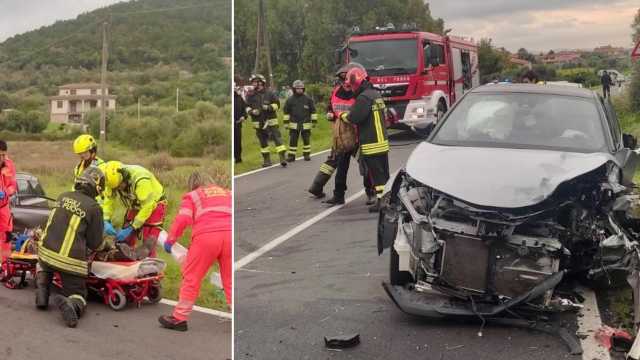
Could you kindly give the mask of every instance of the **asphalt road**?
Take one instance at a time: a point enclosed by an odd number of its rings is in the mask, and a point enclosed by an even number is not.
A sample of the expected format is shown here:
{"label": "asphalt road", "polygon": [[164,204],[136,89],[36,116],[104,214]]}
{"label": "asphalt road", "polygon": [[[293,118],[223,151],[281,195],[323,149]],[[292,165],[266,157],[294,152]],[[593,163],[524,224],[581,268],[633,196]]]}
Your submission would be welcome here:
{"label": "asphalt road", "polygon": [[[367,212],[363,196],[309,227],[236,271],[235,359],[283,360],[288,359],[488,359],[581,359],[569,356],[563,343],[551,336],[521,329],[487,327],[479,337],[480,324],[436,323],[404,314],[388,298],[381,285],[387,278],[388,252],[378,257],[375,243],[376,215]],[[309,199],[305,191],[325,156],[319,155],[310,162],[297,162],[287,169],[274,168],[235,179],[236,262],[270,241],[325,210],[318,200]],[[362,344],[351,349],[340,351],[326,350],[323,337],[359,332]],[[392,173],[401,167],[414,145],[392,148],[390,159]],[[361,179],[356,171],[350,171],[348,196],[362,189]],[[408,142],[405,137],[393,142]]]}
{"label": "asphalt road", "polygon": [[0,360],[40,360],[45,359],[112,360],[116,359],[191,360],[223,360],[231,358],[231,322],[209,314],[194,312],[189,322],[189,332],[177,332],[160,328],[157,319],[160,315],[171,313],[172,307],[163,304],[144,305],[140,308],[131,306],[119,312],[114,311],[100,303],[90,302],[86,314],[80,321],[77,328],[71,329],[65,326],[58,310],[52,306],[46,313],[35,309],[33,288],[10,290],[0,286]]}

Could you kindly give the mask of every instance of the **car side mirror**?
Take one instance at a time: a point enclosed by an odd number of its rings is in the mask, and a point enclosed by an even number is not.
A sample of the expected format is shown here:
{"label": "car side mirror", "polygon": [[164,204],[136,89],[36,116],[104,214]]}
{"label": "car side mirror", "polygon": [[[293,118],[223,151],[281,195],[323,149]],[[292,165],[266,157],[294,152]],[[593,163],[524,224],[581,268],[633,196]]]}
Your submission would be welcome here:
{"label": "car side mirror", "polygon": [[623,146],[626,148],[632,149],[633,150],[637,148],[637,138],[630,134],[623,134]]}

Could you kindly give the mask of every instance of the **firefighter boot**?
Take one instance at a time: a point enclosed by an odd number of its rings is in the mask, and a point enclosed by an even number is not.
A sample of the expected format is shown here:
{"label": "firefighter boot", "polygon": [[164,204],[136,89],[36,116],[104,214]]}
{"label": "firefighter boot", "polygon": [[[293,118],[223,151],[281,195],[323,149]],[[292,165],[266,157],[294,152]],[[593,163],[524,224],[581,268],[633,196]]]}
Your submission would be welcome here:
{"label": "firefighter boot", "polygon": [[76,311],[74,304],[71,299],[58,294],[56,294],[52,299],[54,304],[60,311],[62,315],[63,319],[68,327],[73,328],[77,326],[78,320],[78,314]]}
{"label": "firefighter boot", "polygon": [[37,286],[35,303],[37,308],[41,310],[46,310],[48,307],[49,301],[50,287],[50,283],[49,274],[45,272],[41,271],[36,274],[36,286]]}
{"label": "firefighter boot", "polygon": [[309,161],[311,160],[310,156],[310,152],[303,152],[304,159],[305,161]]}
{"label": "firefighter boot", "polygon": [[340,193],[335,191],[333,197],[324,201],[323,202],[323,203],[328,204],[332,206],[339,205],[341,205],[345,203],[344,196],[344,192]]}
{"label": "firefighter boot", "polygon": [[376,213],[380,211],[381,203],[380,199],[379,198],[375,200],[375,204],[369,207],[369,209],[368,209],[370,213]]}
{"label": "firefighter boot", "polygon": [[158,320],[162,327],[173,330],[180,331],[187,331],[188,329],[187,321],[185,320],[179,320],[174,317],[171,315],[162,315],[164,316],[160,316]]}
{"label": "firefighter boot", "polygon": [[367,191],[367,198],[366,205],[374,205],[376,201],[376,196],[374,193]]}
{"label": "firefighter boot", "polygon": [[290,152],[287,156],[287,162],[294,162],[295,160],[295,154],[291,153]]}
{"label": "firefighter boot", "polygon": [[319,199],[325,197],[325,193],[323,191],[323,186],[327,183],[331,176],[322,172],[318,172],[313,181],[310,188],[309,187],[308,192],[312,194],[315,198]]}
{"label": "firefighter boot", "polygon": [[287,166],[286,155],[285,157],[285,152],[284,150],[279,152],[280,165],[283,167],[285,167]]}
{"label": "firefighter boot", "polygon": [[262,153],[263,158],[263,162],[262,167],[268,167],[272,165],[269,153]]}

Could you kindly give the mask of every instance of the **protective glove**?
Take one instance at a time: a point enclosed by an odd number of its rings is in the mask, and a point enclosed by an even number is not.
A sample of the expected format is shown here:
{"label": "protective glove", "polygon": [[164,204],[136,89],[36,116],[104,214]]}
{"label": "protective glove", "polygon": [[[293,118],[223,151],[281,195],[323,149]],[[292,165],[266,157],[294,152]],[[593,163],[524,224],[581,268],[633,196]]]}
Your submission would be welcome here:
{"label": "protective glove", "polygon": [[263,106],[262,104],[262,109],[265,111],[269,110],[270,106],[265,104]]}
{"label": "protective glove", "polygon": [[172,248],[174,244],[174,242],[166,241],[164,244],[164,250],[168,253],[170,254],[172,252]]}
{"label": "protective glove", "polygon": [[260,110],[258,109],[252,109],[250,113],[255,116],[261,115],[260,114]]}
{"label": "protective glove", "polygon": [[334,120],[334,114],[332,112],[328,112],[326,115],[327,120],[332,121]]}
{"label": "protective glove", "polygon": [[104,222],[104,234],[111,236],[115,236],[117,233],[115,228],[110,221],[106,220]]}
{"label": "protective glove", "polygon": [[116,235],[116,242],[123,242],[130,236],[133,231],[134,230],[132,226],[128,226],[118,231],[118,233]]}
{"label": "protective glove", "polygon": [[6,192],[1,190],[0,191],[0,200],[3,200],[6,196]]}

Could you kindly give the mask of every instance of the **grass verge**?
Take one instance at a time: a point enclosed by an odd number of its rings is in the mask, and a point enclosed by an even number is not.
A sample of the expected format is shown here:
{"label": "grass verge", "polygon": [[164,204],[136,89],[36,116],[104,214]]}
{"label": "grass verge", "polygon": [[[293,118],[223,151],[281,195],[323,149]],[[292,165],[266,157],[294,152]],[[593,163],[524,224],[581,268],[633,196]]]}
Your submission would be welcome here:
{"label": "grass verge", "polygon": [[[105,149],[99,149],[99,156],[106,160],[117,160],[130,164],[138,164],[150,169],[164,186],[168,200],[168,210],[164,227],[168,228],[176,214],[182,194],[187,191],[187,180],[190,174],[196,170],[205,172],[212,176],[217,184],[230,188],[231,181],[229,161],[210,158],[174,158],[165,153],[149,154],[142,151],[132,151],[115,144],[108,144]],[[73,154],[71,141],[17,141],[9,143],[9,154],[16,164],[17,171],[29,172],[38,177],[49,197],[55,198],[64,191],[70,190],[73,182],[73,169],[79,159]],[[167,262],[166,276],[163,282],[164,297],[177,301],[181,277],[180,268],[171,257],[160,250],[158,255]],[[197,305],[224,311],[227,307],[222,290],[214,287],[207,277],[203,283]],[[190,240],[190,230],[178,242],[188,247]],[[121,220],[124,209],[120,208],[114,217]],[[118,221],[113,221],[118,225]]]}

